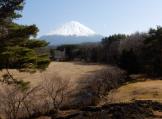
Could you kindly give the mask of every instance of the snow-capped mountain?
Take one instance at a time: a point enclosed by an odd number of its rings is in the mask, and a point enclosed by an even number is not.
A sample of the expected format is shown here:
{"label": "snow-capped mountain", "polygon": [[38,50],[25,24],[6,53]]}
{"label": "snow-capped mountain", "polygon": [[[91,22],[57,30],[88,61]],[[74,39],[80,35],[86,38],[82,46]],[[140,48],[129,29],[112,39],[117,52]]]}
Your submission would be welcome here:
{"label": "snow-capped mountain", "polygon": [[46,35],[43,36],[39,39],[43,39],[49,42],[51,46],[52,45],[56,45],[69,44],[77,44],[87,42],[97,42],[101,40],[102,36],[100,35],[99,35],[89,28],[76,21],[72,21],[67,23],[66,23],[60,27],[55,30],[50,32]]}
{"label": "snow-capped mountain", "polygon": [[55,30],[50,32],[50,33],[47,34],[50,35],[56,35],[71,36],[75,36],[73,35],[78,36],[87,36],[96,35],[96,33],[94,31],[87,27],[83,25],[78,22],[74,21],[72,21],[67,23],[66,23],[59,28]]}

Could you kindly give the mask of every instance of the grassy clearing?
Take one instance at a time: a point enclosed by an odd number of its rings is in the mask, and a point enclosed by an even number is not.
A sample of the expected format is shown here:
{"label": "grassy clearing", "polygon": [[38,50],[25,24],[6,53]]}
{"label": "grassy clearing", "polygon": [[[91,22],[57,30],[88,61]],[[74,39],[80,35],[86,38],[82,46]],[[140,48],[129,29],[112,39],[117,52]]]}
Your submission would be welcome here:
{"label": "grassy clearing", "polygon": [[[65,79],[70,80],[74,83],[75,85],[78,80],[84,79],[83,77],[87,75],[92,74],[97,71],[102,69],[106,67],[107,66],[96,64],[86,64],[71,62],[52,62],[47,69],[47,70],[41,73],[39,72],[37,72],[33,74],[23,72],[19,72],[15,70],[10,70],[10,71],[13,75],[15,77],[18,79],[22,79],[26,81],[30,81],[33,85],[37,84],[44,79],[44,77],[49,78],[57,74],[59,76],[60,76]],[[150,80],[142,81],[144,80],[139,78],[139,82],[131,83],[123,86],[117,89],[112,91],[106,98],[112,102],[127,102],[131,101],[135,99],[142,100],[153,100],[162,102],[162,80]],[[1,73],[0,71],[0,76],[2,76],[5,72],[6,71],[2,71]]]}
{"label": "grassy clearing", "polygon": [[[65,79],[66,79],[70,80],[74,82],[79,80],[80,78],[85,76],[86,75],[90,74],[98,70],[100,70],[105,67],[104,65],[92,64],[85,64],[73,62],[52,62],[47,69],[47,70],[41,73],[39,72],[37,72],[33,74],[23,72],[23,73],[16,70],[10,70],[11,74],[13,74],[14,77],[18,79],[23,79],[25,81],[30,81],[32,85],[33,84],[38,84],[44,77],[49,78],[57,74],[59,76]],[[2,76],[5,72],[6,71],[2,71],[1,73],[0,71],[0,76]]]}
{"label": "grassy clearing", "polygon": [[119,102],[127,102],[127,101],[129,102],[133,100],[150,100],[162,102],[162,80],[146,80],[148,81],[139,82],[128,84],[117,89],[118,90],[112,90],[114,91],[110,92],[109,96],[107,96],[107,100],[108,99],[114,102],[114,103]]}

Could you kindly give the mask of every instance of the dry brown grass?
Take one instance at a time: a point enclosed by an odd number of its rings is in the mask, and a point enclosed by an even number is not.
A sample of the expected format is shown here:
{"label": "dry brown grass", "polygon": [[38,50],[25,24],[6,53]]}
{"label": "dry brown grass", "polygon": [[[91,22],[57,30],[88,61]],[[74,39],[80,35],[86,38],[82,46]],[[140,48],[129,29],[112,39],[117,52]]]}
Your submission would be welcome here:
{"label": "dry brown grass", "polygon": [[118,89],[111,92],[107,98],[107,99],[111,99],[111,101],[116,102],[125,102],[129,101],[127,102],[134,100],[150,100],[162,102],[162,80],[147,80],[147,81],[132,83],[133,84],[128,84],[119,88]]}
{"label": "dry brown grass", "polygon": [[[33,97],[29,98],[30,99],[37,100],[33,102],[32,101],[28,101],[28,99],[24,102],[28,103],[27,107],[33,112],[33,110],[35,110],[39,112],[39,108],[40,110],[40,111],[44,112],[44,110],[42,110],[40,109],[47,109],[47,110],[51,108],[52,107],[47,105],[48,103],[50,106],[51,100],[49,98],[51,95],[48,95],[48,92],[52,90],[52,94],[52,99],[55,97],[56,97],[55,101],[53,104],[55,106],[59,105],[60,106],[62,102],[65,103],[67,102],[65,101],[63,102],[63,99],[63,98],[67,97],[66,100],[68,97],[68,95],[71,94],[71,89],[75,88],[76,85],[74,84],[77,84],[78,80],[82,80],[84,76],[91,74],[95,72],[104,68],[106,67],[104,65],[90,64],[84,64],[72,62],[52,62],[49,66],[46,71],[42,72],[37,72],[32,74],[23,72],[20,72],[16,70],[10,70],[10,72],[14,77],[14,78],[26,81],[30,81],[33,87],[34,87],[37,85],[39,85],[39,89]],[[7,94],[5,93],[7,92],[3,93],[5,90],[6,89],[2,87],[5,87],[4,83],[0,83],[0,85],[4,85],[2,86],[0,86],[2,93],[3,94]],[[68,88],[64,88],[64,84],[66,87],[67,83],[67,82],[64,80],[70,80]],[[6,73],[4,69],[1,73],[0,71],[0,76],[1,76]],[[62,90],[66,90],[68,93],[66,97],[65,95]],[[16,116],[19,115],[19,112],[17,113],[18,112],[14,113]],[[43,89],[47,90],[47,92],[43,92],[42,91]],[[43,104],[47,102],[46,106],[48,107],[46,107]],[[5,99],[3,100],[6,100],[5,96],[1,96]],[[51,79],[49,83],[47,79]],[[9,97],[10,95],[10,91],[7,90],[8,93],[9,91]],[[17,102],[13,104],[13,105],[17,105]],[[42,83],[43,81],[43,84],[47,84],[46,85],[42,85]],[[63,95],[65,97],[62,98],[61,96]],[[58,81],[62,79],[62,81],[60,82]],[[47,95],[47,99],[44,97]],[[25,103],[21,102],[22,105]],[[50,84],[52,84],[52,89]],[[6,96],[8,100],[8,95]],[[14,95],[13,97],[18,97]],[[56,102],[56,99],[60,101],[58,101]],[[60,95],[58,94],[60,91]],[[53,96],[53,92],[55,95]],[[44,107],[45,108],[42,108],[43,105]],[[2,106],[5,107],[6,109],[6,106]],[[24,109],[23,112],[25,112]],[[56,96],[54,96],[57,95],[57,98]],[[30,111],[29,114],[30,116]]]}
{"label": "dry brown grass", "polygon": [[[47,78],[53,76],[55,74],[56,74],[64,79],[69,79],[74,82],[88,74],[92,73],[98,70],[100,70],[105,67],[104,65],[90,64],[86,64],[71,62],[52,62],[47,69],[47,70],[41,73],[39,72],[37,72],[33,74],[23,72],[19,72],[16,70],[10,70],[11,74],[13,74],[14,77],[18,79],[21,79],[25,81],[30,81],[31,83],[32,84],[36,84],[46,77]],[[1,73],[0,71],[0,76],[2,76],[5,72],[6,71],[2,71]]]}
{"label": "dry brown grass", "polygon": [[[30,81],[32,85],[36,85],[46,77],[47,78],[52,76],[56,74],[64,79],[70,80],[74,83],[81,79],[85,76],[93,73],[106,67],[107,66],[96,64],[84,64],[72,62],[52,62],[47,69],[47,70],[41,73],[39,72],[37,72],[33,74],[21,72],[21,73],[15,70],[10,70],[10,71],[16,78],[25,80],[26,81]],[[162,102],[162,80],[147,80],[145,81],[128,84],[119,88],[118,89],[111,92],[109,96],[107,96],[107,99],[111,100],[113,102],[120,102],[131,101],[135,99],[144,100],[154,100]],[[6,71],[2,71],[1,73],[0,71],[0,76],[2,76],[5,72]]]}

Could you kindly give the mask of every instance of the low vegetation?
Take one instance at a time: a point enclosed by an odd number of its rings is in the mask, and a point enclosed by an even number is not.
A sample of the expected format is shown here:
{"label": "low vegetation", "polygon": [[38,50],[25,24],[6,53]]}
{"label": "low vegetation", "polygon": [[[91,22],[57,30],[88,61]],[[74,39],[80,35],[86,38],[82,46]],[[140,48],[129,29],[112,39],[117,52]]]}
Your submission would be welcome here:
{"label": "low vegetation", "polygon": [[30,87],[26,89],[21,89],[23,88],[16,86],[18,85],[13,85],[7,86],[9,85],[4,85],[0,93],[0,101],[4,103],[0,103],[0,111],[2,115],[8,119],[28,118],[35,115],[42,115],[49,112],[53,112],[53,114],[57,114],[61,106],[65,105],[65,103],[67,103],[68,96],[70,95],[70,85],[69,80],[64,80],[55,75],[49,79],[43,79],[45,80],[36,86],[32,87],[29,85]]}
{"label": "low vegetation", "polygon": [[104,96],[107,95],[110,90],[115,89],[127,82],[129,81],[129,78],[125,71],[122,70],[118,68],[114,67],[110,67],[103,69],[94,73],[93,74],[86,77],[85,78],[84,80],[79,80],[79,84],[77,88],[78,90],[78,92],[75,97],[77,99],[75,99],[79,104],[81,106],[93,105],[97,105]]}

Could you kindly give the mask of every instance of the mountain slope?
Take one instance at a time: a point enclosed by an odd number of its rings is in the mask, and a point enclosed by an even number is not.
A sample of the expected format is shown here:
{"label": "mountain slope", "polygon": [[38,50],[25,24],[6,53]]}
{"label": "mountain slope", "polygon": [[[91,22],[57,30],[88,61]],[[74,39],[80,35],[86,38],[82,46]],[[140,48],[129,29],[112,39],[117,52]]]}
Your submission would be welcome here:
{"label": "mountain slope", "polygon": [[49,36],[42,36],[41,39],[45,40],[51,44],[49,45],[55,45],[70,44],[78,44],[88,42],[92,43],[91,42],[93,43],[94,42],[99,42],[101,40],[102,36],[98,35],[90,36],[85,37],[87,36],[66,36],[56,35],[53,35]]}

